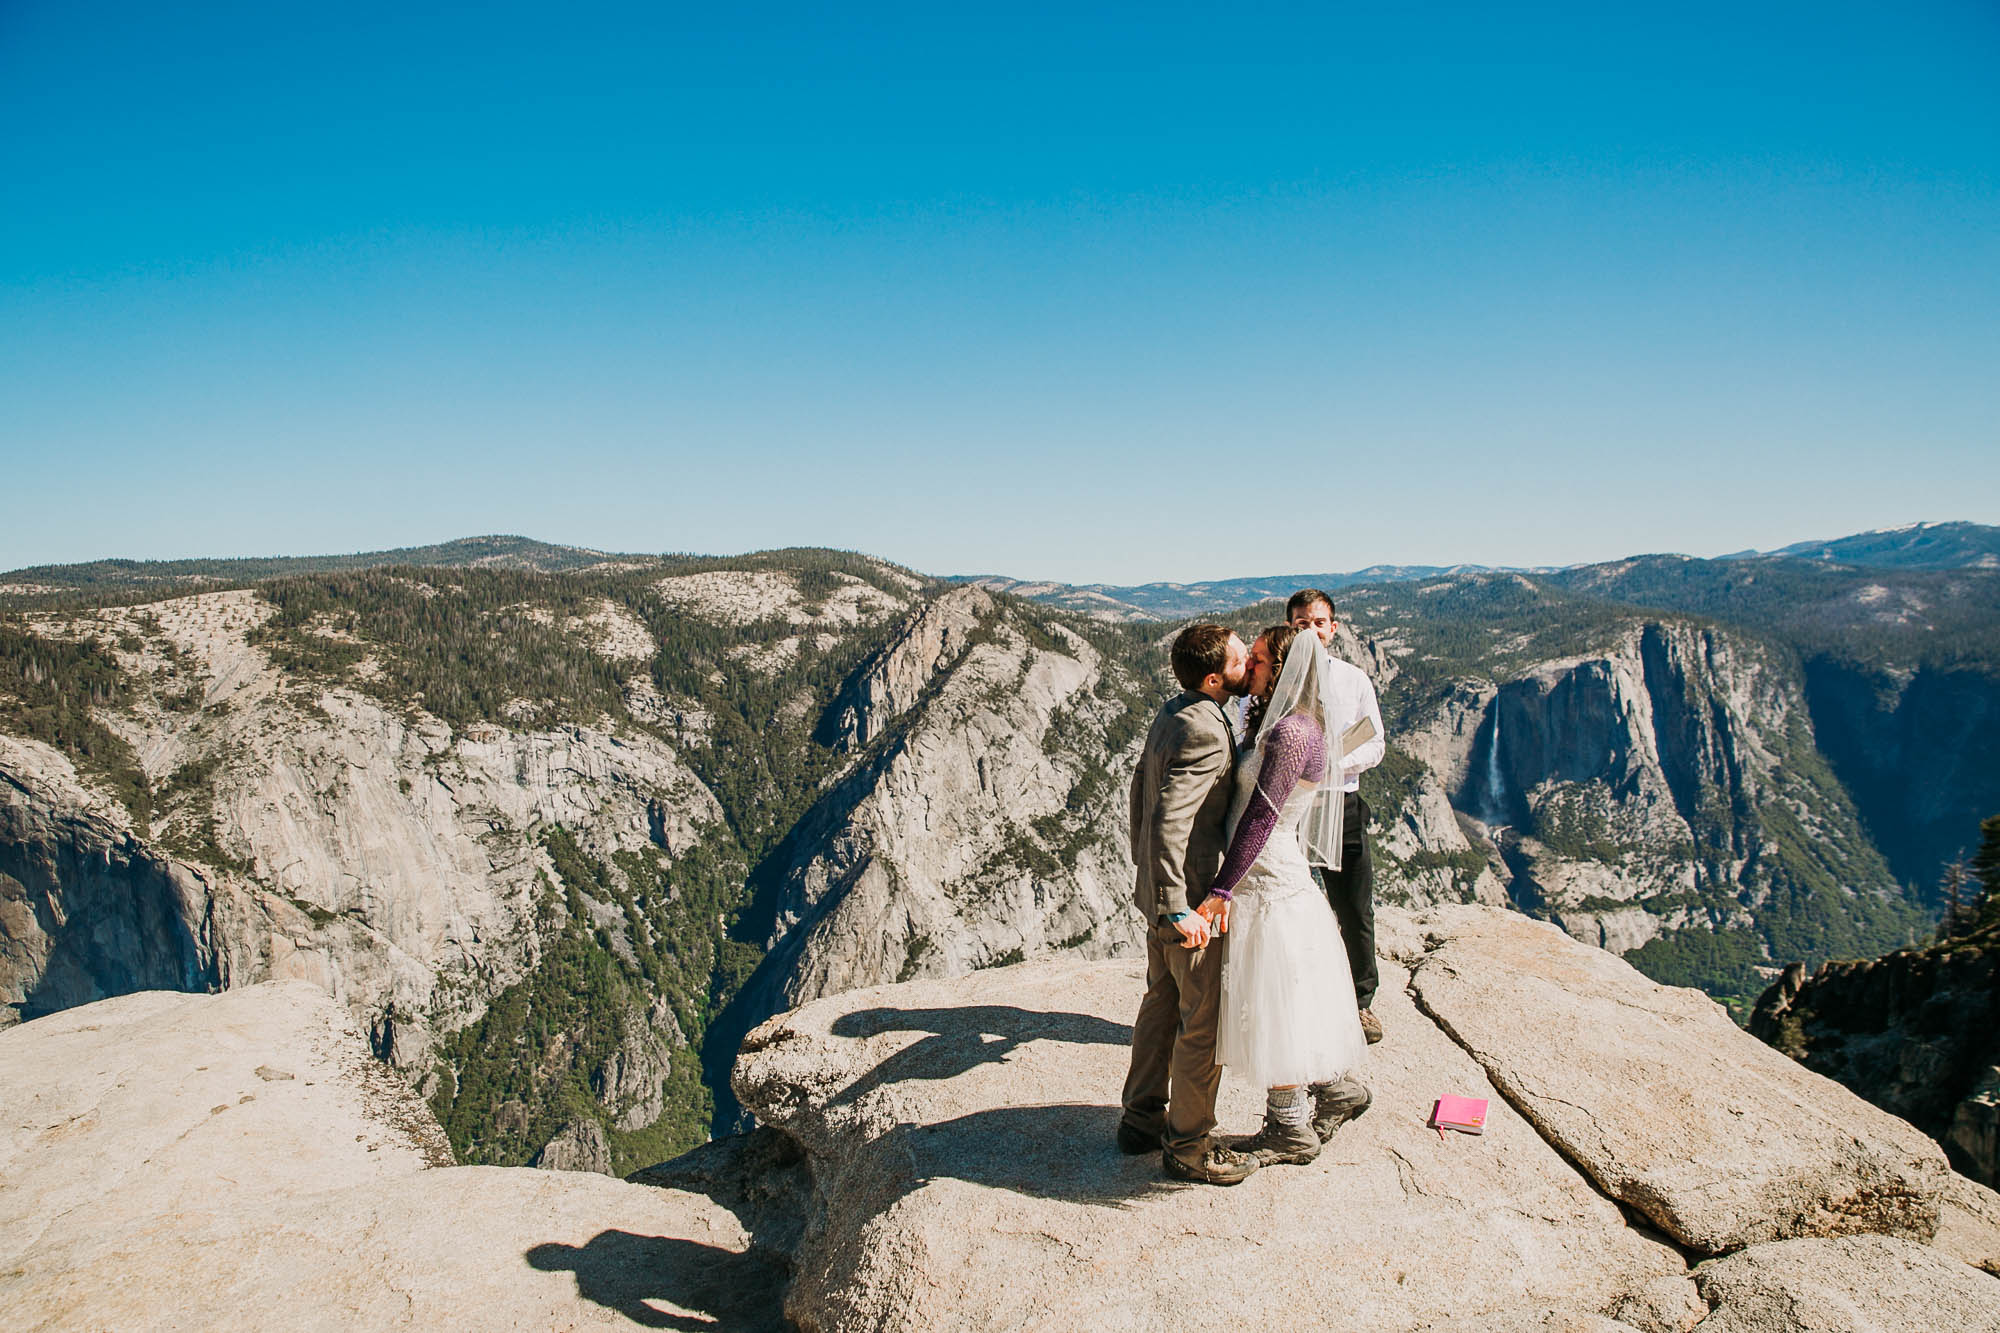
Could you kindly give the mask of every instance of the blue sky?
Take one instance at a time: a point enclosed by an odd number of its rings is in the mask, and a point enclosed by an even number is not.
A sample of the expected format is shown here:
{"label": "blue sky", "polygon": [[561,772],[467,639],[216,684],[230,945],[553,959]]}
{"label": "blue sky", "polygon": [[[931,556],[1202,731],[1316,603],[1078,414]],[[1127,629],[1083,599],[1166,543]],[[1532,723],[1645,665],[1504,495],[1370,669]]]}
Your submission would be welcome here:
{"label": "blue sky", "polygon": [[609,549],[729,552],[796,543],[861,548],[926,570],[1128,582],[1414,563],[1566,563],[1659,549],[1709,554],[1933,518],[2000,522],[2000,17],[1993,4],[857,7],[151,5],[5,0],[0,17],[0,568],[94,557],[327,553],[506,531]]}

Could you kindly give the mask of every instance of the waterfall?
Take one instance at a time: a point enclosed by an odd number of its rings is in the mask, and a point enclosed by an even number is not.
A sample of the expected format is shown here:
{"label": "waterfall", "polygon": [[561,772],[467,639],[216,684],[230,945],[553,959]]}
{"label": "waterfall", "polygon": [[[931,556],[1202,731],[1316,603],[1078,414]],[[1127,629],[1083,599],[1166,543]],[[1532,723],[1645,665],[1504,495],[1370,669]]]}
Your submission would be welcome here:
{"label": "waterfall", "polygon": [[1507,818],[1503,797],[1505,786],[1500,764],[1501,726],[1500,696],[1496,690],[1491,709],[1491,722],[1488,751],[1486,760],[1480,817],[1490,828],[1502,826]]}

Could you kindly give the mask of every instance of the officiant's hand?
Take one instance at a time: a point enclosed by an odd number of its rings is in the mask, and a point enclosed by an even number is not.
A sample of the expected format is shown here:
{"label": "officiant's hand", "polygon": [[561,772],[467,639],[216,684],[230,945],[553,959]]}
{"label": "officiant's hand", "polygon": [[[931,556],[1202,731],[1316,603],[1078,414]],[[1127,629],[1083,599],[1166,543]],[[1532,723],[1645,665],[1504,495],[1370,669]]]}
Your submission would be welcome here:
{"label": "officiant's hand", "polygon": [[1212,931],[1216,936],[1227,933],[1231,899],[1211,893],[1196,910],[1209,924]]}

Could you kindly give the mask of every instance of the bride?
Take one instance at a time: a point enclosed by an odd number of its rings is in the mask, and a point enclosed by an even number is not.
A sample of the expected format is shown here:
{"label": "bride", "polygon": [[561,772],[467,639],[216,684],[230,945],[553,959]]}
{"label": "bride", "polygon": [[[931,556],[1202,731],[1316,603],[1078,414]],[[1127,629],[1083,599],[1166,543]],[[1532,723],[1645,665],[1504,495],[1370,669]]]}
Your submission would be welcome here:
{"label": "bride", "polygon": [[1230,940],[1223,967],[1216,1061],[1268,1092],[1264,1127],[1236,1150],[1256,1155],[1261,1164],[1310,1162],[1339,1126],[1368,1108],[1370,1092],[1351,1076],[1366,1046],[1356,1009],[1351,970],[1335,919],[1309,868],[1316,863],[1338,868],[1343,800],[1339,783],[1324,780],[1338,768],[1326,720],[1335,715],[1324,651],[1317,635],[1282,624],[1263,631],[1250,649],[1246,746],[1238,765],[1225,862],[1201,910]]}

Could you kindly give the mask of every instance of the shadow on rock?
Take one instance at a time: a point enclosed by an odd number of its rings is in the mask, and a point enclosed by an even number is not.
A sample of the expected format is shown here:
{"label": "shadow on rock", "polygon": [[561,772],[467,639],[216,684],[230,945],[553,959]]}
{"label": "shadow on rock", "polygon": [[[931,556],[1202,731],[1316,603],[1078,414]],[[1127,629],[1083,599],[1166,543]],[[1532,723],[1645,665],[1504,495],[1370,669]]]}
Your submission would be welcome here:
{"label": "shadow on rock", "polygon": [[1113,1139],[1122,1111],[1115,1105],[1053,1104],[996,1108],[929,1125],[901,1125],[871,1142],[863,1152],[875,1157],[881,1175],[893,1181],[896,1198],[937,1179],[952,1178],[1041,1198],[1118,1207],[1154,1191],[1173,1188],[1162,1176],[1158,1154],[1127,1157],[1118,1151]]}
{"label": "shadow on rock", "polygon": [[789,1135],[771,1127],[760,1127],[748,1133],[709,1141],[674,1159],[628,1174],[627,1182],[703,1195],[734,1214],[751,1233],[753,1247],[782,1256],[794,1252],[813,1206],[811,1174],[802,1149]]}
{"label": "shadow on rock", "polygon": [[[534,1246],[525,1253],[526,1260],[539,1271],[572,1271],[582,1298],[616,1311],[642,1327],[726,1333],[767,1333],[785,1328],[781,1304],[788,1276],[782,1261],[759,1250],[740,1253],[685,1240],[606,1229],[581,1247],[555,1243]],[[652,1301],[662,1301],[700,1314],[682,1316],[657,1307]]]}
{"label": "shadow on rock", "polygon": [[1001,1061],[1020,1044],[1034,1040],[1130,1046],[1131,1027],[1087,1014],[988,1005],[959,1008],[921,1009],[880,1008],[860,1010],[840,1016],[830,1029],[836,1037],[865,1038],[893,1031],[922,1031],[934,1034],[892,1055],[832,1099],[830,1106],[854,1102],[880,1086],[907,1080],[949,1080],[981,1064]]}

